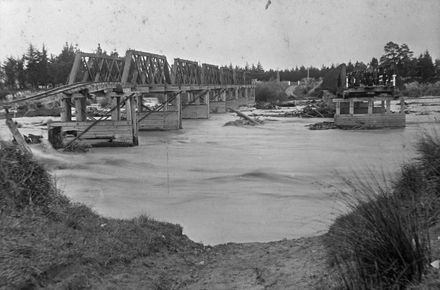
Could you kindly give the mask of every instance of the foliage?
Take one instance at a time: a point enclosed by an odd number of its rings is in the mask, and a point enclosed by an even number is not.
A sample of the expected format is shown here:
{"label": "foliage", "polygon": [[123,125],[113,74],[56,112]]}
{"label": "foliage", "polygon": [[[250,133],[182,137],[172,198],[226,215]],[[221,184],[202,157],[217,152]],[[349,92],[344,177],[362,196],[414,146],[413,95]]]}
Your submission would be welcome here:
{"label": "foliage", "polygon": [[380,59],[380,65],[385,67],[389,67],[395,70],[398,75],[403,77],[408,76],[410,72],[409,69],[409,65],[413,56],[413,53],[406,44],[400,45],[391,41],[385,45],[384,50],[384,55]]}
{"label": "foliage", "polygon": [[273,82],[263,82],[258,84],[257,85],[255,90],[256,100],[258,102],[267,102],[275,104],[280,102],[283,101],[287,100],[287,96],[285,92],[287,85],[281,83]]}
{"label": "foliage", "polygon": [[433,63],[432,59],[428,51],[425,51],[425,53],[420,55],[417,61],[417,64],[418,74],[420,77],[422,82],[426,82],[431,80],[435,75],[435,67]]}
{"label": "foliage", "polygon": [[2,141],[0,144],[0,192],[3,192],[0,196],[0,210],[9,209],[13,208],[18,209],[31,205],[36,205],[41,206],[45,205],[57,195],[57,190],[53,185],[53,181],[50,175],[34,160],[20,151],[14,146]]}
{"label": "foliage", "polygon": [[331,227],[326,238],[326,243],[329,254],[329,261],[338,268],[344,286],[348,289],[403,289],[412,283],[420,281],[426,272],[430,255],[430,227],[439,221],[440,214],[439,175],[440,145],[440,139],[438,134],[428,135],[421,139],[417,146],[419,157],[414,163],[403,166],[401,174],[397,181],[390,187],[370,173],[369,182],[359,176],[352,180],[346,180],[349,190],[344,194],[349,213],[339,217]]}
{"label": "foliage", "polygon": [[435,83],[420,83],[416,81],[412,81],[414,82],[407,83],[405,84],[403,89],[401,91],[402,95],[406,97],[413,98],[415,98],[423,96],[440,96],[440,80]]}

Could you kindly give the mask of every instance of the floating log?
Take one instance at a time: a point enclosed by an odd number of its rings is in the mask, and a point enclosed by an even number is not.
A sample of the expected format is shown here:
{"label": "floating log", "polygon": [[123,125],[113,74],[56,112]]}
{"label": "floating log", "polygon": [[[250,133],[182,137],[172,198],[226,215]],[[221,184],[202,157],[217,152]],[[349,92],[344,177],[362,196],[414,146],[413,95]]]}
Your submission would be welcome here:
{"label": "floating log", "polygon": [[246,115],[242,113],[241,112],[231,108],[227,108],[231,111],[235,113],[239,116],[247,120],[255,125],[260,125],[260,123]]}

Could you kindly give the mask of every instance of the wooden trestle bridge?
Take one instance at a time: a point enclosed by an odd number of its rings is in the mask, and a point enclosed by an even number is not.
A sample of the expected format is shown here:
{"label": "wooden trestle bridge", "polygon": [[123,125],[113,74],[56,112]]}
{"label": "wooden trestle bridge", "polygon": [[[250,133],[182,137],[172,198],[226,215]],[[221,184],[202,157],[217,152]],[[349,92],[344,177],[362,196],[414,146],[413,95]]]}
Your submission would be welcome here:
{"label": "wooden trestle bridge", "polygon": [[[49,140],[55,148],[67,147],[75,141],[84,142],[92,145],[110,142],[115,145],[138,145],[138,130],[169,130],[182,128],[182,118],[207,119],[211,112],[224,113],[229,108],[235,109],[241,105],[253,104],[255,100],[255,86],[242,70],[237,70],[204,63],[200,65],[197,62],[176,58],[170,67],[165,56],[133,50],[127,50],[125,57],[118,57],[80,52],[76,54],[67,84],[24,99],[16,100],[2,104],[7,107],[15,103],[34,101],[50,97],[59,98],[61,106],[61,121],[49,123]],[[92,96],[106,97],[111,100],[112,108],[98,118],[87,114],[86,100]],[[157,97],[161,103],[153,109],[144,105],[144,98]],[[76,108],[73,116],[71,108]]]}

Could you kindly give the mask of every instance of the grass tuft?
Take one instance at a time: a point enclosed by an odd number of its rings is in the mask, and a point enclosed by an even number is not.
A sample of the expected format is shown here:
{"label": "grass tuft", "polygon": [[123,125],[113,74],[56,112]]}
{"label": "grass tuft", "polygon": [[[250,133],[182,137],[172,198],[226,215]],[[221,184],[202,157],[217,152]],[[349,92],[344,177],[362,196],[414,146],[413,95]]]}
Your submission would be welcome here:
{"label": "grass tuft", "polygon": [[344,200],[349,210],[347,214],[340,216],[330,228],[325,240],[329,255],[330,264],[338,268],[342,285],[348,289],[403,289],[415,283],[420,282],[428,270],[431,253],[430,229],[437,224],[440,216],[439,174],[440,164],[440,138],[436,135],[425,135],[416,146],[420,156],[411,164],[403,165],[399,178],[389,186],[370,173],[367,179],[358,177],[353,180],[346,180],[349,190],[344,195]]}

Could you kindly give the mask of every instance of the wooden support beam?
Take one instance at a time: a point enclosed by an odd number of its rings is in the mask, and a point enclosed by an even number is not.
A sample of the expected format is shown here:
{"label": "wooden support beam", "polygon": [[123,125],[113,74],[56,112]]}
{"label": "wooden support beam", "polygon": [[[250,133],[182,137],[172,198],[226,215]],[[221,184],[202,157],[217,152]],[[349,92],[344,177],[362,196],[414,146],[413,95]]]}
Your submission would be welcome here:
{"label": "wooden support beam", "polygon": [[336,102],[336,110],[335,115],[338,116],[340,115],[340,102]]}
{"label": "wooden support beam", "polygon": [[72,84],[75,83],[76,78],[78,70],[81,60],[81,53],[76,53],[74,61],[69,77],[68,84]]}
{"label": "wooden support beam", "polygon": [[86,121],[87,119],[85,112],[86,112],[86,98],[84,95],[77,93],[76,93],[72,95],[73,98],[75,103],[76,115],[76,121]]}
{"label": "wooden support beam", "polygon": [[164,111],[168,111],[168,107],[169,103],[168,94],[165,93],[164,96],[164,100],[165,104],[164,107]]}
{"label": "wooden support beam", "polygon": [[61,111],[60,113],[61,121],[66,122],[67,122],[71,121],[72,117],[72,109],[70,97],[69,97],[66,95],[64,95],[61,99]]}
{"label": "wooden support beam", "polygon": [[368,102],[368,113],[369,115],[373,114],[373,111],[374,103],[372,99],[371,98]]}
{"label": "wooden support beam", "polygon": [[138,145],[138,127],[136,110],[136,106],[135,101],[136,103],[136,98],[133,93],[132,95],[128,96],[126,100],[126,106],[127,120],[131,122],[132,127],[133,143],[134,145]]}
{"label": "wooden support beam", "polygon": [[142,113],[144,108],[143,103],[143,94],[139,94],[137,101],[137,106],[139,114],[140,113]]}
{"label": "wooden support beam", "polygon": [[114,121],[119,121],[120,119],[120,101],[121,97],[117,96],[114,96],[111,98],[112,102],[112,106],[116,108],[116,109],[112,111],[111,118]]}
{"label": "wooden support beam", "polygon": [[352,115],[354,114],[354,100],[352,99],[350,99],[349,104],[349,114]]}
{"label": "wooden support beam", "polygon": [[181,97],[181,93],[178,93],[176,96],[176,103],[177,111],[178,117],[177,115],[179,122],[179,129],[182,129],[183,125],[182,127],[182,116],[181,112],[182,110]]}
{"label": "wooden support beam", "polygon": [[8,109],[5,109],[6,113],[6,124],[13,136],[18,145],[19,149],[25,154],[33,155],[32,154],[32,152],[21,133],[20,133],[16,124],[10,117],[9,114]]}
{"label": "wooden support beam", "polygon": [[128,82],[128,78],[130,70],[132,59],[133,52],[131,51],[127,51],[125,58],[124,67],[121,79],[121,84],[124,85]]}

